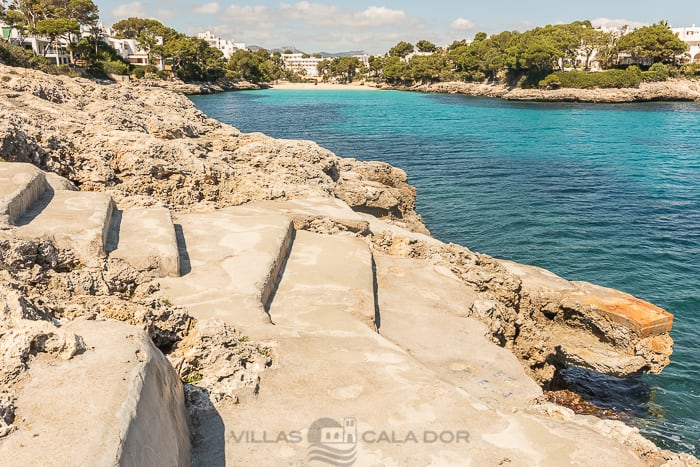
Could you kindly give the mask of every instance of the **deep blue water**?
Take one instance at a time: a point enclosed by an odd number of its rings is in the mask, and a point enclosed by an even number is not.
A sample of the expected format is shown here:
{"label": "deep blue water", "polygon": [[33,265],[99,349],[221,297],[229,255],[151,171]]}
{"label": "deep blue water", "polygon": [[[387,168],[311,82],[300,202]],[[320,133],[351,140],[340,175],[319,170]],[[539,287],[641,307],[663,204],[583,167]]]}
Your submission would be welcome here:
{"label": "deep blue water", "polygon": [[676,314],[672,336],[676,342],[671,365],[661,374],[617,382],[606,381],[595,397],[600,402],[629,415],[644,433],[664,447],[700,454],[700,343],[696,336],[700,329],[700,104],[664,103],[609,105],[518,103],[451,95],[430,95],[384,91],[301,91],[269,90],[194,97],[193,101],[204,112],[245,132],[260,131],[275,137],[313,140],[341,156],[367,160],[381,160],[405,169],[418,191],[417,208],[434,236],[494,256],[543,267],[571,280],[584,280],[623,290],[661,306]]}

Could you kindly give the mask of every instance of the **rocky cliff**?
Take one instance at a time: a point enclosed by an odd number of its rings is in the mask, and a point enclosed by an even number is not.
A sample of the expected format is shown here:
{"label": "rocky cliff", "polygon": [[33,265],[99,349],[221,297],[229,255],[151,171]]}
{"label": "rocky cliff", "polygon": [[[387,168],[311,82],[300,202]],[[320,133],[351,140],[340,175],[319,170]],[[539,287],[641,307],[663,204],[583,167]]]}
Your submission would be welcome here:
{"label": "rocky cliff", "polygon": [[[670,362],[672,314],[621,292],[566,280],[540,269],[503,261],[431,238],[415,209],[415,192],[403,171],[383,163],[342,159],[312,142],[273,139],[260,134],[244,134],[199,112],[185,96],[156,88],[101,84],[0,66],[0,158],[0,235],[0,292],[7,307],[0,320],[0,356],[2,363],[0,398],[0,457],[10,452],[40,418],[25,387],[49,374],[40,362],[62,360],[71,371],[127,344],[104,342],[102,324],[118,320],[134,326],[135,355],[117,371],[155,376],[121,394],[112,394],[105,403],[135,408],[121,438],[98,456],[114,448],[118,459],[145,460],[141,447],[123,441],[151,429],[138,421],[156,410],[171,414],[152,441],[173,453],[172,463],[188,463],[190,448],[182,439],[181,400],[170,382],[174,370],[183,381],[194,430],[194,457],[203,465],[234,458],[257,464],[272,453],[222,439],[221,425],[244,427],[243,419],[285,431],[313,421],[302,417],[331,415],[340,406],[374,429],[399,427],[412,432],[428,423],[466,424],[472,436],[484,441],[463,452],[458,445],[444,451],[367,450],[365,460],[382,463],[388,459],[457,462],[466,455],[489,463],[514,458],[518,464],[590,460],[590,452],[616,450],[609,463],[647,462],[658,466],[668,459],[695,462],[660,450],[620,423],[578,417],[562,408],[533,403],[542,393],[533,380],[547,387],[558,369],[575,366],[615,376],[661,371]],[[298,462],[303,453],[293,444],[273,453],[278,462]],[[141,328],[175,367],[165,370],[153,350],[144,350]],[[69,324],[87,317],[96,327]]]}

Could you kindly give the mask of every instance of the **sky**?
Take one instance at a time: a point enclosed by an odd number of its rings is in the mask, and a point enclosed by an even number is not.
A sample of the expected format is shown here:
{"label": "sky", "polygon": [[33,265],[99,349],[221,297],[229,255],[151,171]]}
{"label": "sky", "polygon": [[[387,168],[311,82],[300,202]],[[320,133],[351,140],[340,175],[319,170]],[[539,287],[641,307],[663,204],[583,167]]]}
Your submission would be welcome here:
{"label": "sky", "polygon": [[208,30],[222,38],[270,49],[293,46],[308,53],[363,50],[371,54],[382,54],[398,42],[404,40],[414,43],[422,38],[439,45],[446,45],[455,40],[473,37],[476,32],[496,33],[506,30],[525,30],[537,26],[588,19],[597,24],[640,26],[667,19],[673,27],[700,24],[700,4],[695,0],[646,1],[588,0],[575,2],[506,0],[490,1],[423,0],[419,2],[388,0],[354,1],[336,0],[327,1],[263,0],[249,0],[242,2],[218,0],[96,0],[105,26],[131,16],[157,19],[164,24],[189,35]]}

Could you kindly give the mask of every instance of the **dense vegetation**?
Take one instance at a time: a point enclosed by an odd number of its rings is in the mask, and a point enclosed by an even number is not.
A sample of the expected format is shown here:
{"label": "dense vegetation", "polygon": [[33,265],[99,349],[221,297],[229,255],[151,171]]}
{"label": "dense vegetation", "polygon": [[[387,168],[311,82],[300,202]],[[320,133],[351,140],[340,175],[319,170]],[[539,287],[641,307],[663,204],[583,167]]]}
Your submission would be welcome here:
{"label": "dense vegetation", "polygon": [[166,71],[160,71],[154,66],[133,66],[126,61],[112,48],[102,40],[102,30],[98,27],[99,10],[92,0],[12,0],[0,3],[0,20],[23,36],[36,35],[46,38],[54,45],[62,38],[72,43],[67,49],[70,56],[71,65],[52,66],[44,57],[37,57],[21,48],[0,40],[0,60],[10,65],[35,68],[50,72],[77,74],[87,73],[100,78],[110,74],[158,77],[165,78],[174,75],[185,81],[215,81],[222,78],[244,79],[255,83],[266,82],[281,78],[294,79],[283,68],[280,54],[272,55],[265,50],[236,52],[229,61],[224,59],[221,51],[210,46],[205,40],[185,35],[153,19],[129,18],[113,24],[113,33],[118,38],[134,39],[141,48],[148,53],[151,63],[163,63]]}
{"label": "dense vegetation", "polygon": [[[688,46],[675,36],[664,22],[638,29],[621,36],[595,29],[588,21],[534,28],[526,32],[508,31],[490,36],[479,32],[472,42],[456,41],[444,49],[435,48],[428,41],[420,41],[415,45],[401,41],[383,57],[371,57],[369,77],[400,85],[423,84],[444,81],[488,82],[504,82],[512,85],[554,87],[635,87],[645,80],[657,80],[680,74],[697,75],[697,67],[683,65],[682,57]],[[589,73],[595,61],[603,73]]]}

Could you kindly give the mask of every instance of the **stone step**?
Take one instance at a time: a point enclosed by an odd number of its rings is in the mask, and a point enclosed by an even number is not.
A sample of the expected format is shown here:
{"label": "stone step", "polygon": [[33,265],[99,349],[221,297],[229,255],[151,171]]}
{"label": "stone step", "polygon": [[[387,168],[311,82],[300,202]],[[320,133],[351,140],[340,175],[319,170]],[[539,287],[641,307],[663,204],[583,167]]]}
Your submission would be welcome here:
{"label": "stone step", "polygon": [[23,163],[0,162],[0,228],[7,227],[15,224],[18,219],[44,192],[48,186],[44,173],[31,164]]}
{"label": "stone step", "polygon": [[198,319],[220,319],[235,326],[256,325],[270,322],[265,309],[293,240],[294,230],[289,218],[265,210],[251,211],[247,209],[227,208],[215,212],[182,214],[175,219],[181,258],[181,278],[166,278],[161,280],[161,289],[165,298],[177,305],[185,306]]}
{"label": "stone step", "polygon": [[512,353],[485,338],[488,333],[486,326],[477,320],[466,317],[467,311],[477,297],[477,292],[455,277],[449,269],[433,265],[426,261],[380,255],[375,255],[377,270],[378,296],[381,313],[381,335],[400,346],[445,381],[465,391],[493,410],[508,411],[515,408],[528,406],[529,402],[542,395],[541,390],[531,378],[524,373],[522,365]]}
{"label": "stone step", "polygon": [[49,189],[17,220],[17,227],[13,233],[17,238],[30,239],[52,239],[58,248],[68,248],[73,249],[86,266],[97,266],[105,256],[105,245],[114,203],[110,196],[104,193],[56,190]]}
{"label": "stone step", "polygon": [[276,324],[278,329],[287,329],[291,332],[336,329],[343,330],[343,326],[349,326],[348,331],[354,329],[358,321],[364,323],[372,329],[376,329],[376,310],[373,262],[372,255],[367,245],[358,238],[323,235],[298,230],[282,277],[269,310],[272,321]]}
{"label": "stone step", "polygon": [[[605,459],[604,465],[642,465],[633,451],[587,429],[525,412],[522,399],[502,394],[510,388],[537,394],[537,389],[511,355],[501,348],[496,358],[487,355],[494,349],[483,335],[484,327],[459,316],[459,303],[468,303],[472,294],[450,283],[451,293],[431,295],[432,285],[453,279],[421,263],[377,261],[380,304],[387,307],[371,320],[379,325],[380,334],[366,323],[375,310],[372,254],[362,242],[352,237],[325,236],[299,231],[269,310],[275,325],[257,329],[250,337],[268,339],[275,348],[275,368],[263,372],[258,397],[218,408],[220,417],[201,428],[199,442],[194,446],[193,465],[318,465],[321,458],[334,465],[591,465],[590,459]],[[324,442],[324,434],[340,435],[346,442]],[[397,345],[381,333],[385,326],[387,334],[403,344]],[[440,355],[429,356],[431,344]],[[481,387],[487,377],[494,387]],[[496,402],[493,392],[500,387]]]}
{"label": "stone step", "polygon": [[62,332],[81,336],[86,350],[66,360],[38,356],[32,360],[27,379],[17,397],[17,431],[0,440],[0,466],[54,465],[88,466],[107,465],[139,466],[152,465],[191,466],[191,455],[188,422],[181,382],[170,363],[154,345],[144,331],[121,322],[76,320],[62,325]]}
{"label": "stone step", "polygon": [[178,246],[171,214],[167,208],[159,207],[137,208],[115,211],[112,218],[106,249],[111,258],[120,258],[140,271],[151,271],[158,277],[178,277],[180,265]]}

